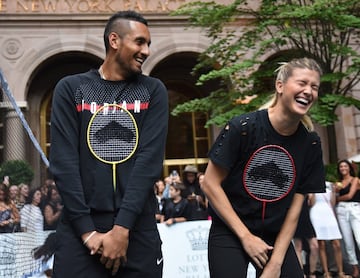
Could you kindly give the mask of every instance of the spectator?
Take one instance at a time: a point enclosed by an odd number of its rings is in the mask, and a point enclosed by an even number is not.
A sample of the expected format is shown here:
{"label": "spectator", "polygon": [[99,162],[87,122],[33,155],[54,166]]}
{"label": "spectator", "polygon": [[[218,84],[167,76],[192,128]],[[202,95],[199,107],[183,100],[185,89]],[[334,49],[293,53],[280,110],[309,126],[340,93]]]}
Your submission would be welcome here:
{"label": "spectator", "polygon": [[19,191],[18,194],[17,200],[16,202],[16,206],[19,211],[21,211],[21,210],[25,204],[29,194],[29,186],[27,184],[21,183],[18,186]]}
{"label": "spectator", "polygon": [[203,172],[199,172],[197,175],[198,180],[200,185],[200,189],[203,183],[205,174]]}
{"label": "spectator", "polygon": [[26,201],[26,203],[20,212],[21,220],[20,225],[21,223],[21,230],[24,232],[39,232],[43,231],[44,222],[44,218],[40,208],[39,206],[41,198],[41,193],[40,189],[35,189],[31,190]]}
{"label": "spectator", "polygon": [[62,207],[61,199],[60,195],[55,185],[53,185],[48,188],[47,193],[47,198],[44,204],[44,208],[43,212],[44,216],[44,230],[56,230],[57,225],[59,221],[62,211],[63,205]]}
{"label": "spectator", "polygon": [[359,180],[355,175],[354,169],[351,163],[347,160],[342,160],[338,162],[337,167],[339,182],[336,183],[336,191],[338,195],[337,200],[336,212],[346,251],[348,262],[352,266],[353,270],[352,277],[359,277],[358,259],[356,255],[355,243],[354,242],[354,236],[358,247],[360,250],[360,193],[358,187]]}
{"label": "spectator", "polygon": [[9,195],[9,190],[7,186],[1,182],[0,187],[0,233],[9,233],[14,232],[14,229],[19,222],[20,220],[19,213],[14,203],[10,200]]}
{"label": "spectator", "polygon": [[15,205],[16,203],[17,198],[19,191],[19,189],[17,185],[11,185],[9,188],[9,196],[10,200],[12,200]]}
{"label": "spectator", "polygon": [[157,208],[156,215],[156,219],[158,223],[161,221],[161,212],[163,208],[164,197],[163,195],[165,188],[165,184],[163,180],[160,179],[156,181],[154,188],[157,201]]}
{"label": "spectator", "polygon": [[322,193],[309,194],[309,201],[311,205],[310,214],[310,218],[316,233],[318,241],[320,262],[323,270],[323,274],[324,278],[332,277],[329,271],[326,250],[326,241],[331,241],[336,264],[338,271],[338,277],[341,278],[347,277],[343,271],[343,260],[340,240],[342,237],[334,212],[334,206],[336,201],[335,192],[335,188],[331,188],[331,184],[327,183],[326,192]]}
{"label": "spectator", "polygon": [[42,194],[41,199],[41,201],[39,206],[43,212],[45,205],[48,195],[48,191],[49,187],[54,186],[55,186],[55,184],[54,180],[50,179],[46,179],[44,183],[40,188],[41,194]]}
{"label": "spectator", "polygon": [[300,263],[302,267],[307,263],[303,261],[302,250],[303,252],[303,240],[307,240],[309,247],[309,278],[317,278],[315,273],[316,269],[316,265],[318,261],[318,243],[315,231],[311,222],[309,212],[309,203],[308,196],[306,196],[303,205],[299,218],[297,228],[294,235],[294,240],[293,238],[296,253],[298,257]]}
{"label": "spectator", "polygon": [[183,183],[185,187],[185,190],[183,191],[184,197],[190,196],[196,194],[200,194],[201,191],[199,183],[197,178],[198,170],[194,165],[188,165],[184,168],[183,173]]}
{"label": "spectator", "polygon": [[[17,198],[19,194],[19,189],[17,185],[11,185],[9,188],[9,197],[11,201],[12,201],[16,208],[17,201]],[[21,231],[20,224],[20,216],[18,208],[17,211],[19,215],[19,220],[16,224],[15,222],[14,225],[13,232],[19,232]]]}
{"label": "spectator", "polygon": [[56,233],[54,232],[49,234],[45,240],[44,244],[40,246],[33,249],[32,252],[33,257],[37,260],[41,260],[42,264],[39,272],[30,277],[37,278],[43,278],[52,277],[53,262],[54,258],[54,254],[56,246]]}
{"label": "spectator", "polygon": [[189,220],[204,220],[208,218],[206,209],[205,196],[200,187],[199,181],[197,175],[199,170],[193,165],[187,165],[183,172],[184,176],[183,178],[183,182],[185,189],[181,195],[189,201],[189,205],[191,209],[191,216]]}
{"label": "spectator", "polygon": [[170,199],[165,199],[162,212],[161,222],[169,226],[179,222],[184,222],[189,219],[191,215],[191,211],[189,205],[188,200],[182,197],[182,192],[184,189],[184,185],[181,183],[172,183],[169,188],[170,194]]}

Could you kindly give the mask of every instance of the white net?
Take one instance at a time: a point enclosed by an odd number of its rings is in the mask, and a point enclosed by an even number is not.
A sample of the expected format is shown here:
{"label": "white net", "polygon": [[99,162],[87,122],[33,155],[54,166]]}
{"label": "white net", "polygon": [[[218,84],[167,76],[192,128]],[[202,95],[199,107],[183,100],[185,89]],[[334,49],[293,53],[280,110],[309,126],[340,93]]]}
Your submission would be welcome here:
{"label": "white net", "polygon": [[37,260],[33,259],[32,254],[32,250],[37,247],[43,244],[45,240],[49,233],[54,231],[45,231],[40,233],[10,233],[0,234],[0,277],[5,278],[19,278],[26,277],[32,273],[36,272],[40,269],[42,264],[41,260]]}
{"label": "white net", "polygon": [[[4,136],[4,122],[8,125],[12,125],[12,122],[20,120],[32,144],[36,149],[40,155],[42,160],[47,167],[49,166],[49,162],[33,133],[14,97],[9,87],[6,79],[1,69],[0,70],[0,90],[1,94],[0,96],[1,120],[0,124],[2,129],[2,136]],[[19,144],[23,143],[23,140],[19,140],[15,137],[20,135],[16,127],[14,129],[7,125],[6,134],[7,141],[13,143],[18,142]],[[16,150],[24,150],[24,145],[18,148],[11,148],[12,152],[16,152]],[[17,157],[21,155],[12,154],[13,157]],[[4,144],[1,144],[3,149]],[[1,139],[4,141],[4,138]]]}

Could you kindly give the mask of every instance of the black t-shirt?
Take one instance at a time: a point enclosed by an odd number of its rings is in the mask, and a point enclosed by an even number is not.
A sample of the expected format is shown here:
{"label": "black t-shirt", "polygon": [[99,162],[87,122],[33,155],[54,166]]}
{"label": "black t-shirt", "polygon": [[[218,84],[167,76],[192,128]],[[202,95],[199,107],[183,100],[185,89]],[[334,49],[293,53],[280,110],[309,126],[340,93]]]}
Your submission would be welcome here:
{"label": "black t-shirt", "polygon": [[186,199],[182,198],[179,202],[175,203],[172,199],[165,199],[164,205],[163,208],[162,213],[164,217],[165,222],[167,219],[181,217],[185,217],[188,221],[191,216],[191,209],[190,209],[188,201]]}
{"label": "black t-shirt", "polygon": [[192,183],[190,183],[185,180],[184,179],[183,183],[185,187],[181,194],[183,198],[187,198],[188,196],[193,194],[198,195],[204,196],[204,195],[200,187],[198,180],[196,180]]}
{"label": "black t-shirt", "polygon": [[[350,200],[342,201],[343,202],[360,202],[360,190],[357,190],[353,196]],[[341,196],[345,195],[349,193],[351,188],[351,181],[349,185],[344,188],[343,188],[339,191],[339,195]]]}
{"label": "black t-shirt", "polygon": [[[266,109],[234,117],[221,132],[211,149],[209,153],[209,157],[213,163],[227,170],[228,174],[224,181],[222,182],[222,186],[234,209],[240,218],[249,229],[251,231],[256,234],[271,234],[276,235],[279,231],[283,222],[295,192],[303,194],[321,192],[325,192],[325,176],[320,139],[316,133],[310,132],[301,124],[293,135],[287,136],[283,136],[277,133],[272,126]],[[247,193],[244,186],[243,179],[244,169],[251,156],[260,148],[268,145],[273,145],[280,146],[286,150],[294,163],[295,172],[294,177],[294,182],[289,193],[279,201],[267,203],[264,210],[264,202],[256,200]],[[212,209],[210,203],[210,214],[215,224],[220,225],[225,225]],[[277,163],[276,157],[272,163]]]}

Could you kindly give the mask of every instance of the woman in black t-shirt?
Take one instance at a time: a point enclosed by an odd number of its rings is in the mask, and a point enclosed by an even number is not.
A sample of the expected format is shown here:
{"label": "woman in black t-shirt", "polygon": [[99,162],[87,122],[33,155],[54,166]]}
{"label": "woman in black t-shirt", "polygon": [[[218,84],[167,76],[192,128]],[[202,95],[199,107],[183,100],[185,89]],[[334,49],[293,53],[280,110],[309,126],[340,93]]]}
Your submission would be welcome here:
{"label": "woman in black t-shirt", "polygon": [[[303,277],[303,273],[291,242],[306,193],[323,192],[325,188],[325,177],[320,140],[316,133],[312,132],[313,127],[307,113],[317,98],[320,81],[321,69],[313,59],[301,58],[282,64],[279,68],[275,85],[276,91],[273,101],[264,109],[233,118],[221,132],[209,153],[209,162],[202,187],[209,201],[212,221],[209,237],[208,253],[210,276],[214,278],[246,277],[249,261],[256,267],[258,277]],[[267,186],[286,190],[269,203],[256,196],[260,190],[269,191]]]}
{"label": "woman in black t-shirt", "polygon": [[61,197],[55,185],[53,185],[48,188],[47,194],[47,198],[44,204],[44,208],[43,212],[44,216],[44,230],[56,230],[62,211],[63,206],[61,201]]}

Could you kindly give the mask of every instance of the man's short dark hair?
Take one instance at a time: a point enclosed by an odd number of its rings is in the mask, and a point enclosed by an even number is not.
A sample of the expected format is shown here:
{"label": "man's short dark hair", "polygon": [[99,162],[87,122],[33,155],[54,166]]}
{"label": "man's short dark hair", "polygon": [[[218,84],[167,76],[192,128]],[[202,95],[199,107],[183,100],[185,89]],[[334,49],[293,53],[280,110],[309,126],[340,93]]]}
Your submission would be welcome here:
{"label": "man's short dark hair", "polygon": [[117,27],[118,26],[117,24],[118,20],[127,20],[136,21],[142,23],[148,27],[148,23],[146,19],[140,14],[136,12],[131,10],[126,10],[128,11],[121,11],[116,13],[110,17],[105,27],[104,34],[104,43],[106,52],[108,51],[109,47],[109,42],[108,38],[111,32],[115,32],[118,33],[119,31]]}

